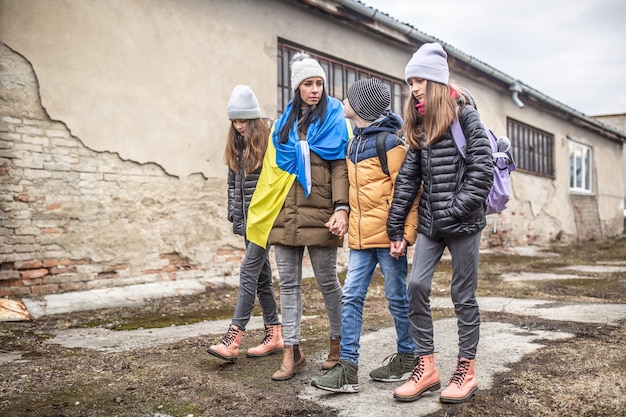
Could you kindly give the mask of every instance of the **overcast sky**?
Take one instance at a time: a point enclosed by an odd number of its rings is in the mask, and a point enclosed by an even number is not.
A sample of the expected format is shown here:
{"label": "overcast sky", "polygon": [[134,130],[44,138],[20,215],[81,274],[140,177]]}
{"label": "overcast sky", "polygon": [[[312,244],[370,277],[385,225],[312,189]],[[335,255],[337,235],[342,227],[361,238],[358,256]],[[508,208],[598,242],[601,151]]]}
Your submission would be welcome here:
{"label": "overcast sky", "polygon": [[514,1],[490,0],[361,0],[361,2],[448,44],[514,78],[546,95],[590,116],[626,113],[626,0],[532,0]]}

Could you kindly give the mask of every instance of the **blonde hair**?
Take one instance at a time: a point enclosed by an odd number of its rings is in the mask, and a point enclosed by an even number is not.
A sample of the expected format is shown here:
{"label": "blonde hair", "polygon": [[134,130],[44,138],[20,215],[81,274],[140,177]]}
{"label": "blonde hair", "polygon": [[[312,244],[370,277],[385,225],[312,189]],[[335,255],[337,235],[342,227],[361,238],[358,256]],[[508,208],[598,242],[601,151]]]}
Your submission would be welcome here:
{"label": "blonde hair", "polygon": [[224,156],[225,162],[234,172],[238,172],[242,165],[244,170],[243,174],[246,175],[258,169],[262,164],[263,158],[268,144],[270,129],[270,125],[268,120],[260,119],[247,119],[246,122],[246,133],[245,137],[241,136],[234,127],[232,121],[230,126]]}
{"label": "blonde hair", "polygon": [[417,101],[411,93],[405,102],[403,118],[405,125],[405,137],[410,147],[415,149],[419,148],[422,139],[425,139],[425,145],[430,145],[438,141],[449,129],[456,115],[457,108],[459,105],[456,98],[460,98],[463,104],[467,101],[457,87],[451,84],[447,85],[428,80],[426,90],[426,103],[425,110],[423,115],[418,112],[416,108]]}

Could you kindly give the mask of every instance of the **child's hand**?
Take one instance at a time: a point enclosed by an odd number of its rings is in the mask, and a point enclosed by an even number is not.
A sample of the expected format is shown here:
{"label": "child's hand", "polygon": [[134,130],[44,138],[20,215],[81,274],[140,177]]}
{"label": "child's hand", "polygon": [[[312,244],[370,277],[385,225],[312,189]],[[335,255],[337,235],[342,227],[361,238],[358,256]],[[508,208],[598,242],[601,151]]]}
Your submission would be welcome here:
{"label": "child's hand", "polygon": [[395,259],[399,259],[400,256],[404,256],[406,253],[407,242],[403,239],[402,241],[391,241],[390,252],[390,256],[391,256]]}
{"label": "child's hand", "polygon": [[325,225],[333,235],[340,237],[344,236],[348,229],[348,215],[347,211],[343,210],[336,210],[333,214],[329,220]]}

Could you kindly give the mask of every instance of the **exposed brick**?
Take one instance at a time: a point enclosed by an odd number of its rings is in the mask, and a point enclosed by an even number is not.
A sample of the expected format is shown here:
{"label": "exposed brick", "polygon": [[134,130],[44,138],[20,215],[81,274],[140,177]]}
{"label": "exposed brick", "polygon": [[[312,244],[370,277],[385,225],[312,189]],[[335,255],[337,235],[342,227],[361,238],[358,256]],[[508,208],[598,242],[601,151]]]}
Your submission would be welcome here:
{"label": "exposed brick", "polygon": [[60,282],[58,285],[59,290],[62,292],[77,291],[81,291],[86,289],[86,286],[84,282]]}
{"label": "exposed brick", "polygon": [[16,195],[14,198],[15,201],[24,202],[35,201],[30,199],[32,198],[29,195],[25,194],[19,194],[21,195]]}
{"label": "exposed brick", "polygon": [[118,274],[115,272],[110,271],[106,272],[101,272],[96,275],[98,279],[113,279],[118,277]]}
{"label": "exposed brick", "polygon": [[49,273],[48,269],[42,269],[33,269],[20,271],[20,275],[25,282],[28,279],[35,279],[40,278],[45,276]]}
{"label": "exposed brick", "polygon": [[31,287],[31,292],[34,294],[40,295],[45,294],[51,294],[58,293],[59,291],[59,285],[57,284],[42,284],[44,285],[40,285]]}
{"label": "exposed brick", "polygon": [[18,261],[14,263],[14,268],[19,270],[30,269],[37,269],[42,267],[43,265],[43,261],[39,260],[30,260],[28,261]]}
{"label": "exposed brick", "polygon": [[31,287],[18,286],[12,287],[6,287],[0,286],[0,297],[17,297],[26,296],[31,294]]}
{"label": "exposed brick", "polygon": [[48,268],[53,267],[59,265],[59,262],[61,262],[57,259],[47,259],[43,261],[43,267]]}
{"label": "exposed brick", "polygon": [[36,278],[34,279],[23,279],[21,280],[23,285],[28,287],[39,286],[43,284],[43,279],[41,278]]}
{"label": "exposed brick", "polygon": [[[18,271],[10,269],[8,270],[1,270],[0,273],[0,281],[17,280],[20,276],[20,275],[19,271]],[[4,281],[1,285],[5,285]]]}
{"label": "exposed brick", "polygon": [[60,266],[58,267],[53,267],[49,268],[49,273],[52,275],[56,275],[69,273],[73,273],[77,272],[75,267],[70,267]]}
{"label": "exposed brick", "polygon": [[109,272],[123,270],[128,269],[128,265],[126,264],[115,264],[117,265],[106,266],[103,268],[103,272]]}

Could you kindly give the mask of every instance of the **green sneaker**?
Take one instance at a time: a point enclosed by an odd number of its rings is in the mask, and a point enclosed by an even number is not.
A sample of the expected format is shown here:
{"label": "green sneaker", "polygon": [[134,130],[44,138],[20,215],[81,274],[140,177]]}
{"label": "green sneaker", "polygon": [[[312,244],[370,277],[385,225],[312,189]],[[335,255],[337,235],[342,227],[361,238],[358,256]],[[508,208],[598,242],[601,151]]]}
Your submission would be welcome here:
{"label": "green sneaker", "polygon": [[407,380],[411,374],[413,367],[414,355],[411,353],[396,353],[389,356],[383,361],[383,366],[375,369],[370,372],[370,377],[374,380],[384,382],[394,382]]}
{"label": "green sneaker", "polygon": [[320,389],[338,393],[356,393],[359,391],[358,376],[358,365],[348,361],[343,360],[339,360],[337,364],[320,376],[313,379],[311,385]]}

